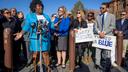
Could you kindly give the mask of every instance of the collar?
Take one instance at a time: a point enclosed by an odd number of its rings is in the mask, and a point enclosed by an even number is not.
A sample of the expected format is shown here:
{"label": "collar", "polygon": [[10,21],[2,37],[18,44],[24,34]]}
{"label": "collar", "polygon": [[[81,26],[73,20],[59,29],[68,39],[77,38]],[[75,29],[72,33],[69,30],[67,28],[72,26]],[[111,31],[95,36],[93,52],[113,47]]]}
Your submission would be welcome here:
{"label": "collar", "polygon": [[109,13],[107,12],[103,13],[103,14],[101,12],[100,16],[101,16],[104,14],[105,16]]}
{"label": "collar", "polygon": [[104,15],[107,15],[108,12],[105,12]]}

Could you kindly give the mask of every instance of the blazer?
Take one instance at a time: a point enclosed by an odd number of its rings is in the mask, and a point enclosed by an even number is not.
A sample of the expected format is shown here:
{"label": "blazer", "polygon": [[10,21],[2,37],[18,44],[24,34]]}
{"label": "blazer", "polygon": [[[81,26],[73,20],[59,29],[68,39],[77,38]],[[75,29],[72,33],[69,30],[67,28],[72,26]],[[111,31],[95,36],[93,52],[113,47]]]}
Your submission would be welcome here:
{"label": "blazer", "polygon": [[[29,38],[32,39],[37,39],[38,38],[37,33],[37,27],[38,21],[35,13],[31,13],[26,16],[24,27],[23,25],[22,29],[23,31],[28,32],[30,33]],[[46,19],[48,23],[47,26],[47,31],[45,28],[42,32],[42,39],[45,40],[49,40],[51,35],[50,33],[50,29],[52,25],[51,26],[52,23],[48,15],[44,14],[41,14],[45,17],[45,21]],[[34,26],[34,27],[33,28],[33,26]]]}
{"label": "blazer", "polygon": [[125,19],[122,25],[121,21],[123,20],[119,19],[116,21],[116,29],[119,31],[123,31],[124,39],[128,39],[128,19]]}
{"label": "blazer", "polygon": [[[70,23],[70,18],[68,17],[64,18],[62,18],[62,20],[59,25],[59,30],[55,30],[55,27],[54,29],[56,33],[60,36],[68,36],[69,29]],[[56,17],[54,23],[55,25],[59,20],[59,18]],[[53,26],[52,27],[53,29]]]}
{"label": "blazer", "polygon": [[[106,32],[106,35],[113,35],[113,29],[115,29],[115,20],[116,22],[115,17],[113,14],[109,13],[108,12],[105,18],[103,28],[103,32]],[[95,24],[96,28],[95,26],[95,31],[98,33],[102,31],[102,16],[99,14],[96,18],[96,26]]]}

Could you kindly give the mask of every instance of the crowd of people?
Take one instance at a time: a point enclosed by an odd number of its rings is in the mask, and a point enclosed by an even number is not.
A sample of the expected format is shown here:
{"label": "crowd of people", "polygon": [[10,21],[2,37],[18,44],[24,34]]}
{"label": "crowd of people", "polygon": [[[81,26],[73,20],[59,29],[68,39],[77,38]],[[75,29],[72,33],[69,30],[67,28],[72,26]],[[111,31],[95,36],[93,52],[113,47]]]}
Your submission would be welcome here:
{"label": "crowd of people", "polygon": [[[11,70],[5,66],[4,65],[4,55],[5,51],[4,46],[3,32],[5,28],[10,28],[12,32],[11,37],[12,35],[12,41],[13,61],[13,70],[17,70],[19,66],[23,65],[24,64],[29,64],[32,62],[35,67],[34,68],[36,71],[36,65],[41,64],[42,64],[42,60],[43,61],[46,68],[47,72],[50,72],[51,68],[51,66],[55,66],[56,67],[61,66],[62,68],[66,68],[66,59],[68,59],[69,43],[69,31],[73,30],[76,34],[80,28],[90,28],[93,32],[95,34],[99,35],[100,38],[104,38],[106,35],[113,36],[114,36],[114,30],[118,31],[122,31],[124,36],[123,41],[123,56],[121,57],[125,58],[126,51],[128,50],[128,19],[126,18],[127,12],[122,10],[121,14],[121,18],[117,20],[116,19],[115,15],[112,14],[108,12],[109,6],[105,3],[103,3],[100,8],[100,14],[98,14],[96,18],[95,16],[95,12],[91,11],[87,13],[86,14],[84,10],[77,10],[76,15],[77,16],[74,16],[66,10],[65,6],[60,6],[57,11],[57,13],[52,14],[51,18],[46,14],[43,12],[44,6],[41,1],[37,1],[33,0],[30,4],[30,8],[31,12],[24,17],[24,15],[22,11],[17,11],[17,9],[15,8],[8,9],[6,8],[0,10],[0,35],[1,33],[0,40],[0,64],[1,69],[7,70]],[[109,72],[110,71],[106,68],[111,66],[108,64],[110,64],[115,67],[115,66],[119,66],[116,64],[116,47],[114,47],[111,51],[106,49],[96,48],[92,47],[92,42],[84,42],[80,43],[76,43],[75,46],[76,53],[75,56],[75,62],[77,67],[81,67],[82,58],[84,58],[86,62],[91,63],[88,61],[94,61],[95,67],[96,68],[102,69],[107,72]],[[106,60],[110,60],[105,65],[102,63],[103,59]]]}

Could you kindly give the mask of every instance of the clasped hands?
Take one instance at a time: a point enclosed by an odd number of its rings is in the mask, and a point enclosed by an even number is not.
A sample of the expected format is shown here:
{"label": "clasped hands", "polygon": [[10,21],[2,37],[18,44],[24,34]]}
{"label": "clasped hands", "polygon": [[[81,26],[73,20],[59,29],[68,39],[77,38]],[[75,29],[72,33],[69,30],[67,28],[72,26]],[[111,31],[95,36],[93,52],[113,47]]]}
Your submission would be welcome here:
{"label": "clasped hands", "polygon": [[104,38],[105,36],[105,32],[99,32],[99,36],[100,38]]}

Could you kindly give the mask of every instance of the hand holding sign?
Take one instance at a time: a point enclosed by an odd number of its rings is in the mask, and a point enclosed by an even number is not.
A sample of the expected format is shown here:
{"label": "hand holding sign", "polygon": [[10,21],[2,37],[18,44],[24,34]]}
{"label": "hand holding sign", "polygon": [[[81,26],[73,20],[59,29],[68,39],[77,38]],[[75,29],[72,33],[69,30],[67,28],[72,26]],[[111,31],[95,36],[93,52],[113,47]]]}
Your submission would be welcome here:
{"label": "hand holding sign", "polygon": [[100,32],[99,34],[100,38],[104,38],[105,37],[105,33],[104,32]]}
{"label": "hand holding sign", "polygon": [[94,41],[94,37],[93,30],[89,28],[82,28],[77,30],[76,28],[75,37],[75,43],[79,43],[84,42]]}
{"label": "hand holding sign", "polygon": [[74,30],[76,34],[78,31],[79,30],[75,28]]}

